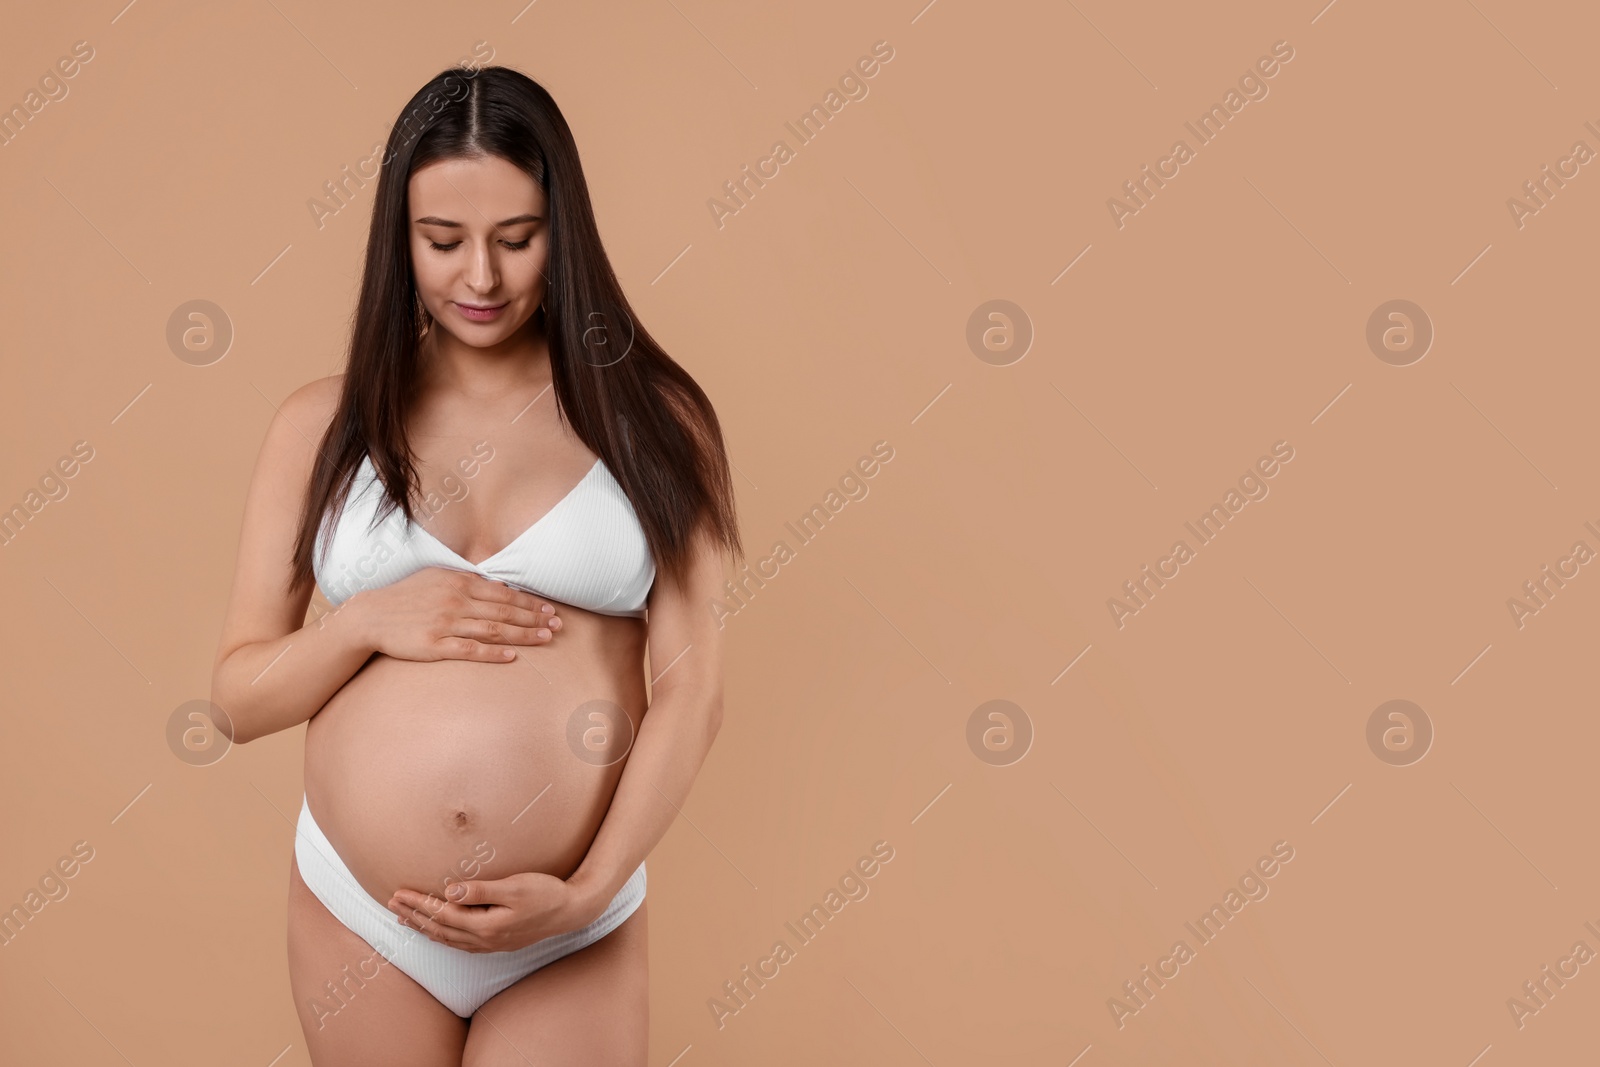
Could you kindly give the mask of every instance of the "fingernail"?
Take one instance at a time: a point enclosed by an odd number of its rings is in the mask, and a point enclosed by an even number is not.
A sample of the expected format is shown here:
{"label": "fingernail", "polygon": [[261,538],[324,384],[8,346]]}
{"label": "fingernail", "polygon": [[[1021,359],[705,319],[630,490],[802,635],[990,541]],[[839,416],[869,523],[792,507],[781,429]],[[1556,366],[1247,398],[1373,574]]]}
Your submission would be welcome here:
{"label": "fingernail", "polygon": [[544,638],[550,638],[552,635],[550,630],[546,629],[539,629],[537,632],[537,636]]}
{"label": "fingernail", "polygon": [[446,891],[447,897],[453,900],[458,899],[465,894],[465,887],[459,883],[455,883],[448,887]]}

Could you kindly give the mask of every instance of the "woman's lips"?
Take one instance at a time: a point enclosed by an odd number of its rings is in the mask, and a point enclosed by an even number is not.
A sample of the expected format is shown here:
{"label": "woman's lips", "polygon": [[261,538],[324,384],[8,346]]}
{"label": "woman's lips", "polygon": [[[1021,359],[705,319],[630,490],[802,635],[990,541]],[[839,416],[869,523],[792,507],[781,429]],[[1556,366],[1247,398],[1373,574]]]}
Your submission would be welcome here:
{"label": "woman's lips", "polygon": [[455,305],[463,316],[470,321],[479,322],[487,322],[497,318],[508,304],[508,302],[485,307],[481,307],[455,302]]}

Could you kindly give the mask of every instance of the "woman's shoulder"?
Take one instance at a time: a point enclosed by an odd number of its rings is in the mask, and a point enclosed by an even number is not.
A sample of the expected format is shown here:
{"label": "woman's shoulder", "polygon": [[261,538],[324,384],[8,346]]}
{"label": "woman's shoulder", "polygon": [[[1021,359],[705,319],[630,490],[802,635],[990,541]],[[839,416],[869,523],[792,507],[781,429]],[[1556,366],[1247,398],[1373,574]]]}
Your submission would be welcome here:
{"label": "woman's shoulder", "polygon": [[301,386],[284,399],[280,407],[282,415],[308,435],[318,436],[325,431],[337,409],[344,383],[344,374],[340,373],[313,380]]}
{"label": "woman's shoulder", "polygon": [[343,383],[343,374],[313,380],[299,387],[275,405],[276,411],[266,432],[259,461],[268,465],[290,484],[304,485],[312,470],[314,457],[338,409]]}

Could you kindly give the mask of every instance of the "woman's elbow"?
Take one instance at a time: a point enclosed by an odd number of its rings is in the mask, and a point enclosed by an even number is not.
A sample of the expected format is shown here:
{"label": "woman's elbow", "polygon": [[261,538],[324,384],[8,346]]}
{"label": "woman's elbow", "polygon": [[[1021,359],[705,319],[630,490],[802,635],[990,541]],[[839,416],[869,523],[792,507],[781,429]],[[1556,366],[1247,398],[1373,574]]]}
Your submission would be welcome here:
{"label": "woman's elbow", "polygon": [[723,700],[720,688],[711,695],[706,705],[706,733],[708,749],[715,740],[723,721]]}
{"label": "woman's elbow", "polygon": [[241,715],[239,703],[233,699],[230,690],[221,676],[222,672],[221,667],[213,676],[209,700],[210,705],[209,714],[212,729],[232,746],[244,744],[258,736],[248,729],[247,720]]}

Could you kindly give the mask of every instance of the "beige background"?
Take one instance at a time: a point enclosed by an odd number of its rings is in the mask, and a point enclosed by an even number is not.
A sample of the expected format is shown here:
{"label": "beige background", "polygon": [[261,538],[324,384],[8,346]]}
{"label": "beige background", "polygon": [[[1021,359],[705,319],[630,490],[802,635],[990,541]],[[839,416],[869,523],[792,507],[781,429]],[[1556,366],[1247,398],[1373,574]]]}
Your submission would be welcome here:
{"label": "beige background", "polygon": [[[1600,927],[1592,657],[1600,583],[1588,565],[1519,630],[1506,602],[1600,523],[1593,450],[1595,238],[1600,182],[1591,163],[1519,230],[1506,203],[1600,124],[1590,6],[1468,2],[1201,5],[810,3],[777,10],[709,0],[576,5],[175,4],[110,2],[14,10],[0,44],[0,103],[18,102],[81,39],[95,56],[0,154],[5,231],[2,507],[18,503],[79,439],[96,454],[0,555],[6,636],[0,904],[9,909],[80,839],[95,855],[0,956],[0,1059],[17,1063],[306,1065],[284,960],[286,879],[301,783],[302,730],[271,736],[199,768],[175,758],[164,733],[176,707],[206,697],[248,479],[272,406],[305,381],[339,370],[371,204],[361,195],[318,230],[306,204],[377,141],[416,87],[479,43],[548,86],[574,125],[609,252],[641,317],[712,395],[726,427],[753,561],[880,439],[895,458],[728,623],[727,721],[682,817],[651,856],[652,1064],[1559,1064],[1594,1057],[1600,965],[1587,965],[1519,1029],[1506,1002]],[[853,102],[720,232],[705,204],[882,39],[896,52]],[[721,1030],[706,1005],[880,839],[895,860]],[[1279,440],[1295,459],[1123,629],[1105,606]],[[1174,141],[1280,39],[1295,58],[1120,230],[1105,203]],[[1424,359],[1394,367],[1367,347],[1368,316],[1394,298],[1420,304],[1437,332]],[[1419,704],[1436,733],[1425,759],[1395,767],[1367,747],[1367,719],[1391,698]],[[213,300],[236,331],[227,356],[203,368],[176,359],[164,336],[174,308]],[[1024,359],[996,367],[967,347],[968,317],[993,298],[1020,305],[1037,335]],[[1021,761],[994,767],[967,746],[968,718],[995,698],[1021,706],[1035,734]],[[1279,840],[1295,855],[1211,945],[1185,930]],[[1182,938],[1196,957],[1119,1029],[1106,1002]]]}

